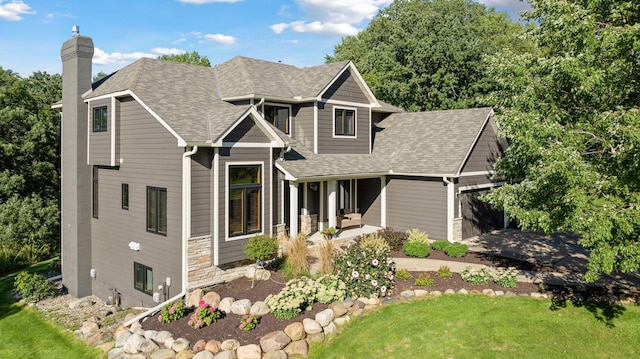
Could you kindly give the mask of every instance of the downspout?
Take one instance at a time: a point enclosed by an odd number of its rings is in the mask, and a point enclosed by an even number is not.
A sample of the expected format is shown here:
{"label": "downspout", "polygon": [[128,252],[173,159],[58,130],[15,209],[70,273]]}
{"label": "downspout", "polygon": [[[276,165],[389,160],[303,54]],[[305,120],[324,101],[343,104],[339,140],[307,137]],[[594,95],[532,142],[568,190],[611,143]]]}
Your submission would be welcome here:
{"label": "downspout", "polygon": [[138,321],[159,311],[167,304],[175,301],[181,298],[186,294],[187,284],[187,252],[188,238],[190,234],[189,222],[190,216],[186,211],[190,211],[190,206],[191,188],[190,181],[191,169],[189,157],[198,152],[198,146],[194,145],[191,151],[187,151],[183,153],[183,184],[182,193],[183,199],[182,248],[182,285],[181,292],[173,297],[138,315],[123,324],[127,327]]}
{"label": "downspout", "polygon": [[453,243],[453,228],[454,206],[454,199],[455,193],[454,183],[446,177],[442,177],[443,181],[447,186],[447,241]]}

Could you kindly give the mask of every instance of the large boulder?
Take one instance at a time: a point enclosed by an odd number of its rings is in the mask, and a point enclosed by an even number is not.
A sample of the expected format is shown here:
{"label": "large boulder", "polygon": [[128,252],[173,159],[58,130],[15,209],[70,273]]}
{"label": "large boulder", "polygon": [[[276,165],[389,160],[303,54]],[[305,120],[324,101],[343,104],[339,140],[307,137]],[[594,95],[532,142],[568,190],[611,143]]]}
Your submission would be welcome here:
{"label": "large boulder", "polygon": [[237,359],[261,359],[262,355],[261,347],[255,344],[250,344],[248,345],[240,346],[236,351]]}
{"label": "large boulder", "polygon": [[231,313],[238,315],[242,315],[249,314],[252,305],[250,300],[248,299],[242,299],[233,302],[230,308]]}
{"label": "large boulder", "polygon": [[200,300],[202,300],[202,299],[204,295],[204,291],[201,289],[195,289],[188,295],[187,300],[185,304],[188,307],[193,307],[197,306]]}
{"label": "large boulder", "polygon": [[303,320],[303,325],[306,333],[309,334],[315,334],[320,333],[323,331],[322,326],[315,320],[310,318],[306,318],[304,319]]}
{"label": "large boulder", "polygon": [[216,292],[211,291],[213,292],[207,292],[202,298],[203,301],[210,306],[215,307],[213,308],[218,308],[220,303],[221,299],[220,295]]}
{"label": "large boulder", "polygon": [[303,324],[300,322],[294,322],[285,327],[284,331],[291,339],[291,340],[295,341],[304,339],[306,337],[306,333]]}
{"label": "large boulder", "polygon": [[320,312],[315,315],[315,320],[323,327],[324,327],[330,324],[334,318],[334,313],[332,309],[328,308]]}
{"label": "large boulder", "polygon": [[306,340],[297,340],[299,341],[294,341],[292,342],[284,349],[287,354],[292,357],[300,356],[305,357],[308,355],[308,344]]}
{"label": "large boulder", "polygon": [[269,352],[283,349],[291,342],[291,338],[283,331],[276,331],[267,334],[260,339],[260,346],[264,352]]}

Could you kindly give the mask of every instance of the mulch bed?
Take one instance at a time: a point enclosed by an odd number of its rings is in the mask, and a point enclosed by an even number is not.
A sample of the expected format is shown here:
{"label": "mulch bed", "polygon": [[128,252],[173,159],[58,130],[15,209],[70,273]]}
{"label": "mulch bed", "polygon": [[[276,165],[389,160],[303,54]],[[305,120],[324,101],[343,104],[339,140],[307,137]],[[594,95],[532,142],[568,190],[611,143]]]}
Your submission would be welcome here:
{"label": "mulch bed", "polygon": [[[295,322],[301,322],[305,318],[315,318],[316,313],[326,309],[328,305],[315,303],[312,310],[304,312],[300,315],[290,320],[280,320],[269,314],[262,317],[256,328],[250,331],[245,331],[238,328],[240,321],[240,316],[232,314],[225,315],[212,325],[197,330],[192,328],[187,324],[190,313],[180,320],[167,324],[163,324],[157,321],[157,317],[147,319],[142,325],[145,330],[166,330],[172,333],[174,338],[182,337],[188,339],[192,344],[201,339],[223,341],[229,339],[235,339],[239,341],[240,345],[259,344],[260,338],[271,332],[282,330],[288,325]],[[458,273],[453,273],[452,278],[438,278],[434,273],[430,273],[435,282],[433,286],[425,287],[414,286],[415,280],[422,272],[410,272],[411,278],[404,280],[397,280],[391,297],[398,297],[401,292],[405,290],[423,289],[430,291],[438,290],[442,292],[448,289],[458,290],[464,288],[470,291],[488,289],[507,291],[511,291],[517,294],[528,294],[539,290],[538,285],[530,283],[519,283],[516,288],[504,288],[492,283],[481,285],[473,285],[463,281]],[[252,302],[264,300],[269,294],[276,294],[287,284],[280,271],[272,271],[272,275],[270,280],[258,282],[251,289],[251,280],[246,278],[239,278],[208,289],[217,292],[221,298],[230,297],[237,299],[248,299]],[[549,270],[551,269],[535,263],[510,259],[497,256],[491,256],[481,253],[470,252],[465,257],[453,259],[457,261],[494,266],[514,267],[518,269],[529,270]],[[429,259],[453,260],[440,251],[439,251],[432,250]],[[400,252],[392,252],[393,256],[398,257],[405,256]]]}

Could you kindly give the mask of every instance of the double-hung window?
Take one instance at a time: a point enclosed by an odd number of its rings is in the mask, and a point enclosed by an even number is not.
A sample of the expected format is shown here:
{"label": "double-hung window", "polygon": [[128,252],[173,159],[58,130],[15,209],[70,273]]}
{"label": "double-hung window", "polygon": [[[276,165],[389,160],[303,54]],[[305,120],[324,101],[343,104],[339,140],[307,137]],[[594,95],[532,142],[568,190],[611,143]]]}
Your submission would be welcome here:
{"label": "double-hung window", "polygon": [[290,118],[290,108],[285,106],[264,105],[264,116],[267,121],[286,134],[290,134],[289,124]]}
{"label": "double-hung window", "polygon": [[166,188],[162,188],[147,186],[147,231],[149,232],[166,235],[167,233],[167,192]]}
{"label": "double-hung window", "polygon": [[134,262],[134,288],[147,294],[151,295],[153,291],[153,269],[149,267],[136,262]]}
{"label": "double-hung window", "polygon": [[107,111],[107,106],[97,107],[93,108],[93,132],[103,132],[107,131],[107,124],[108,120]]}
{"label": "double-hung window", "polygon": [[335,108],[334,113],[334,136],[356,136],[356,110],[354,109]]}
{"label": "double-hung window", "polygon": [[261,201],[262,197],[262,184],[261,179],[262,165],[230,165],[229,170],[229,218],[228,231],[229,237],[244,235],[261,232],[261,227],[262,205]]}

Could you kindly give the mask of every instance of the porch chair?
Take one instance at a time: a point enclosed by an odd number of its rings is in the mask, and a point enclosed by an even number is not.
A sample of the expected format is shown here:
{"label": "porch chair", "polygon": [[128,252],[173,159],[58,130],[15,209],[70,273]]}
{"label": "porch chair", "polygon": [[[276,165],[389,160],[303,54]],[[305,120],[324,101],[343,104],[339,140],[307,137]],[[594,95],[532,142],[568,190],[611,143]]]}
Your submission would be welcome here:
{"label": "porch chair", "polygon": [[336,223],[337,223],[339,228],[342,229],[349,227],[356,226],[362,227],[361,214],[352,212],[351,209],[344,209],[344,214],[341,214],[339,210],[337,214],[337,219]]}

